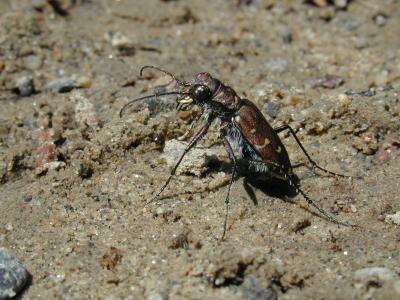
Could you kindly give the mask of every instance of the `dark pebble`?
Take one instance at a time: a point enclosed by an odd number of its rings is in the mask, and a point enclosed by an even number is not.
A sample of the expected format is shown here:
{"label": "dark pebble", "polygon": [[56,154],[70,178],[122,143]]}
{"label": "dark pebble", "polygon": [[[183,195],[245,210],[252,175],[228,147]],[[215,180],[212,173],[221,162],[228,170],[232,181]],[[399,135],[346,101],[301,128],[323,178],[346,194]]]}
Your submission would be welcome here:
{"label": "dark pebble", "polygon": [[368,90],[362,91],[358,94],[361,96],[367,97],[371,97],[376,95],[376,91],[372,89],[370,89]]}
{"label": "dark pebble", "polygon": [[28,194],[24,194],[26,195],[23,195],[23,201],[29,203],[27,202],[31,202],[33,198],[33,196]]}
{"label": "dark pebble", "polygon": [[28,272],[20,262],[20,261],[3,248],[0,248],[0,299],[8,299],[13,297],[17,295],[25,286],[30,280],[30,275]]}
{"label": "dark pebble", "polygon": [[77,171],[78,176],[79,176],[84,179],[90,178],[93,174],[93,170],[94,171],[92,166],[89,162],[85,161],[77,161],[73,163]]}
{"label": "dark pebble", "polygon": [[289,29],[285,29],[283,33],[281,34],[282,40],[284,44],[288,44],[292,43],[293,39],[293,35],[291,31]]}
{"label": "dark pebble", "polygon": [[349,90],[345,92],[345,95],[349,96],[354,95],[359,95],[365,97],[371,97],[376,95],[376,90],[371,88],[372,89],[365,90],[358,92],[354,92],[356,91]]}
{"label": "dark pebble", "polygon": [[254,4],[255,0],[238,0],[237,2],[238,6],[249,6],[253,4]]}

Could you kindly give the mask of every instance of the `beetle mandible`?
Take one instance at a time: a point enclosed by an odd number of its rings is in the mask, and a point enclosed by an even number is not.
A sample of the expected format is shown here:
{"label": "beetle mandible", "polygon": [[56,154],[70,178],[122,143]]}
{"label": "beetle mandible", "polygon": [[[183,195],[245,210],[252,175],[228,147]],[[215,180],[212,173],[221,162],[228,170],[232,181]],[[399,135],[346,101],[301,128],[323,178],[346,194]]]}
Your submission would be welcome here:
{"label": "beetle mandible", "polygon": [[156,194],[147,204],[156,201],[168,185],[186,154],[204,137],[213,121],[219,118],[220,122],[219,135],[233,164],[231,177],[225,199],[225,210],[222,239],[225,237],[229,210],[229,203],[230,191],[236,175],[239,159],[245,160],[253,173],[266,178],[276,178],[283,181],[295,190],[297,194],[301,194],[308,203],[316,209],[328,220],[334,223],[346,226],[354,226],[346,222],[340,221],[317,204],[295,183],[293,169],[287,151],[278,135],[281,131],[287,131],[291,134],[311,165],[313,170],[318,169],[331,175],[352,178],[348,176],[332,172],[318,165],[307,152],[294,131],[288,124],[275,128],[270,125],[255,104],[246,99],[240,98],[232,88],[225,85],[208,73],[204,72],[196,74],[190,82],[185,82],[178,79],[171,73],[154,66],[143,66],[140,72],[141,77],[145,69],[155,69],[168,75],[179,85],[182,90],[155,94],[134,99],[125,104],[120,111],[120,118],[126,109],[136,102],[168,95],[178,95],[177,102],[177,110],[186,110],[193,105],[197,105],[201,108],[203,121],[198,130],[190,140],[180,157],[171,171],[170,175],[164,184]]}

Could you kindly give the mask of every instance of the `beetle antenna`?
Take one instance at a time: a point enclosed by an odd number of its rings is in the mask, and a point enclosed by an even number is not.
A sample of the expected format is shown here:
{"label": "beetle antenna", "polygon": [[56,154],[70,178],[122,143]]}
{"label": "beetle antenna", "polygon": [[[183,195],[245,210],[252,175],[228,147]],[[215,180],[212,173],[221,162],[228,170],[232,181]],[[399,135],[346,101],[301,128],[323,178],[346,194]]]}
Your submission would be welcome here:
{"label": "beetle antenna", "polygon": [[171,81],[164,85],[161,86],[166,86],[170,84],[172,81],[176,81],[179,85],[183,85],[186,84],[182,81],[178,79],[171,73],[165,70],[155,66],[148,65],[144,66],[143,66],[140,71],[140,77],[142,77],[144,69],[154,69],[159,71],[171,77],[172,79]]}
{"label": "beetle antenna", "polygon": [[119,113],[120,118],[121,118],[125,110],[131,106],[132,106],[132,104],[137,102],[140,101],[148,99],[156,98],[160,96],[173,95],[187,95],[187,93],[179,92],[176,91],[172,92],[168,92],[160,94],[156,94],[140,97],[132,100],[125,104],[121,109]]}

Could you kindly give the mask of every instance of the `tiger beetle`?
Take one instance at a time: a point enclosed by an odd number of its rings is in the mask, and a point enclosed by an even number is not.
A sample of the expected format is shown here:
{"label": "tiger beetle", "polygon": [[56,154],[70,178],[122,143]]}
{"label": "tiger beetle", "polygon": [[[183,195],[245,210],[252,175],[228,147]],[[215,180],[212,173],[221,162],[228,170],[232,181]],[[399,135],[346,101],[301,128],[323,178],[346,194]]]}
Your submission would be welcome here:
{"label": "tiger beetle", "polygon": [[301,194],[308,203],[316,209],[328,220],[336,224],[347,226],[354,226],[346,222],[340,221],[317,204],[298,186],[287,151],[278,135],[279,132],[287,131],[291,134],[311,165],[313,171],[317,169],[333,176],[351,178],[351,177],[330,171],[318,165],[307,152],[294,131],[288,124],[275,128],[270,125],[257,107],[249,100],[240,98],[232,88],[225,85],[208,73],[204,72],[196,74],[190,82],[181,81],[171,73],[154,66],[143,66],[140,72],[141,77],[145,69],[154,69],[171,77],[170,84],[173,80],[180,89],[176,91],[159,93],[134,99],[123,106],[119,113],[121,118],[126,109],[136,102],[148,99],[152,99],[170,95],[177,95],[176,104],[176,110],[187,110],[193,105],[197,105],[201,108],[203,121],[198,130],[190,140],[171,172],[168,178],[164,184],[151,200],[147,201],[147,204],[156,201],[168,185],[186,154],[204,137],[213,121],[219,118],[220,122],[219,135],[233,165],[229,184],[225,199],[225,212],[223,226],[222,241],[226,234],[229,209],[230,192],[238,169],[238,161],[242,160],[246,162],[251,172],[264,179],[275,178],[290,186],[297,194]]}

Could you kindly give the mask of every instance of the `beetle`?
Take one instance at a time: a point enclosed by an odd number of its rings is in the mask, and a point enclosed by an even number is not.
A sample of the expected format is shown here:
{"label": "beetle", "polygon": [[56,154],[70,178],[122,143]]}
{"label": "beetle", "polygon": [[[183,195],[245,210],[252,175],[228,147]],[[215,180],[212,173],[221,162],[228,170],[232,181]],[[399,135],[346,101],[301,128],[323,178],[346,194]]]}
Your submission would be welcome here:
{"label": "beetle", "polygon": [[193,105],[199,106],[202,111],[201,115],[202,123],[197,131],[192,137],[172,169],[168,178],[164,184],[151,200],[147,204],[156,201],[168,185],[186,154],[204,137],[213,121],[220,119],[219,135],[232,163],[232,172],[225,199],[225,213],[224,217],[222,238],[223,240],[226,234],[231,188],[237,173],[239,160],[244,160],[253,173],[264,179],[275,178],[288,184],[297,194],[301,194],[307,202],[321,213],[328,220],[339,225],[354,226],[348,223],[338,220],[312,200],[296,183],[292,165],[287,151],[278,135],[279,132],[287,131],[291,134],[311,165],[313,170],[318,169],[332,176],[351,177],[330,171],[318,165],[307,152],[294,131],[288,124],[275,128],[270,125],[256,105],[249,100],[240,98],[234,90],[206,72],[196,74],[191,81],[187,82],[179,80],[171,73],[155,66],[144,66],[140,71],[140,77],[145,69],[155,69],[171,77],[171,80],[176,82],[180,90],[176,91],[159,93],[134,99],[125,104],[120,111],[120,118],[126,109],[136,102],[169,95],[177,95],[176,104],[177,110],[187,110]]}

